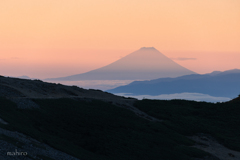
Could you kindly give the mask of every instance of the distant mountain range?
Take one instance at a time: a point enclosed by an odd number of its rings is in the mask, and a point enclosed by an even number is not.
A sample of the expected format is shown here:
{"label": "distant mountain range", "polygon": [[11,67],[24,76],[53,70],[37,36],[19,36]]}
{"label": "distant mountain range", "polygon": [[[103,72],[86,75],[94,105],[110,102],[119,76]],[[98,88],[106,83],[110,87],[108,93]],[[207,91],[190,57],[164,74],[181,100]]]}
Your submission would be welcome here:
{"label": "distant mountain range", "polygon": [[175,77],[192,74],[196,73],[183,67],[161,53],[153,47],[144,47],[124,57],[119,60],[101,68],[84,73],[65,77],[46,79],[48,81],[71,81],[92,80],[147,80],[166,77]]}
{"label": "distant mountain range", "polygon": [[209,74],[202,74],[204,75],[196,74],[188,75],[175,78],[162,78],[153,80],[145,81],[135,81],[125,86],[121,86],[114,89],[108,90],[108,92],[113,93],[128,93],[132,95],[159,95],[163,94],[188,93],[199,93],[206,94],[217,97],[227,97],[232,98],[238,96],[240,93],[240,69],[233,69],[235,70],[230,70],[222,72],[218,71],[213,72]]}
{"label": "distant mountain range", "polygon": [[15,78],[28,79],[32,79],[28,76],[25,75],[21,76]]}

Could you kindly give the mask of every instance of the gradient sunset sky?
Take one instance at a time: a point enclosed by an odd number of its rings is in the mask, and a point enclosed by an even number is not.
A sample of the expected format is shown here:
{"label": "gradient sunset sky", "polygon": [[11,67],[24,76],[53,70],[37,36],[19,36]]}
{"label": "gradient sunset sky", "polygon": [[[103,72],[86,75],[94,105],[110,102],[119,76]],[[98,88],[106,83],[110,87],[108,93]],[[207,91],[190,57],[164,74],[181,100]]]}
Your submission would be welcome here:
{"label": "gradient sunset sky", "polygon": [[143,47],[154,47],[167,56],[183,66],[198,73],[205,73],[217,70],[221,71],[236,68],[240,69],[240,0],[0,0],[0,75],[13,76],[27,75],[36,78],[48,78],[64,76],[82,73],[108,64]]}

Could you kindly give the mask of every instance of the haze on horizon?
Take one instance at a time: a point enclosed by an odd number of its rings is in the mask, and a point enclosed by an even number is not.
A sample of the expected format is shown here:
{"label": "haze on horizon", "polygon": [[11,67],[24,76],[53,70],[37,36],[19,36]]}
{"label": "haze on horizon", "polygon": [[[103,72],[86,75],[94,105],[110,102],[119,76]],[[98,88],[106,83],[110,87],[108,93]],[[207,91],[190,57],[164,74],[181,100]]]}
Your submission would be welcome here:
{"label": "haze on horizon", "polygon": [[86,72],[109,64],[135,51],[142,47],[154,47],[165,55],[181,65],[189,69],[198,73],[205,73],[217,70],[223,71],[229,69],[240,68],[240,0],[196,0],[192,1],[186,0],[166,0],[162,1],[156,0],[134,0],[130,1],[124,0],[120,1],[102,0],[79,1],[73,0],[43,0],[39,1],[25,0],[4,0],[0,2],[1,9],[0,12],[0,21],[2,22],[0,26],[0,75],[17,76],[27,75],[36,78],[47,78],[65,76]]}

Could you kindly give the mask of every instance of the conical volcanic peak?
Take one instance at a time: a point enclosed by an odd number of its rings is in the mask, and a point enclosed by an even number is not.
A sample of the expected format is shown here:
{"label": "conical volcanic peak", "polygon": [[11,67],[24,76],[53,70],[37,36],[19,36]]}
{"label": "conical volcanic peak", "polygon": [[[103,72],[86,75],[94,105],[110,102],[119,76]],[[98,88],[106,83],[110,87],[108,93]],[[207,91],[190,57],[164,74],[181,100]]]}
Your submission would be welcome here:
{"label": "conical volcanic peak", "polygon": [[119,70],[117,69],[125,70],[128,72],[132,70],[134,72],[139,72],[141,69],[142,73],[143,71],[147,72],[146,74],[153,72],[158,73],[160,72],[158,71],[170,72],[173,70],[178,70],[183,66],[178,65],[177,63],[170,59],[153,47],[144,47],[132,53],[113,63],[105,67],[107,68],[104,69],[113,69]]}
{"label": "conical volcanic peak", "polygon": [[54,79],[49,80],[66,80],[70,81],[91,80],[148,80],[166,77],[176,77],[191,74],[195,74],[195,73],[181,66],[172,60],[170,59],[153,47],[144,47],[104,67],[82,74],[65,77]]}
{"label": "conical volcanic peak", "polygon": [[157,50],[153,47],[143,47],[141,48],[139,49],[141,50]]}

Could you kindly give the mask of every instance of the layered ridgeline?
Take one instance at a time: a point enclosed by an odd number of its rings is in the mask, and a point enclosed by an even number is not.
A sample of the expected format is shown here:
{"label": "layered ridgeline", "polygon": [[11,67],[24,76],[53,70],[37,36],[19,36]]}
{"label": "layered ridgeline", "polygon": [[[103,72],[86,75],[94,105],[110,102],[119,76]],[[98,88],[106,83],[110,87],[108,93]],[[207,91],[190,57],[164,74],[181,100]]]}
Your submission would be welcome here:
{"label": "layered ridgeline", "polygon": [[226,97],[233,98],[237,96],[240,92],[240,70],[236,69],[230,70],[224,72],[216,71],[209,74],[204,74],[202,75],[198,74],[182,76],[175,78],[163,78],[147,81],[135,81],[125,86],[121,86],[114,89],[108,90],[108,92],[113,93],[128,93],[131,95],[159,95],[164,94],[187,93],[198,93],[205,94],[217,97]]}
{"label": "layered ridgeline", "polygon": [[30,80],[4,77],[0,76],[0,159],[3,160],[36,160],[40,159],[49,160],[159,160],[211,160],[240,159],[240,127],[240,118],[239,97],[230,102],[222,103],[210,103],[178,100],[166,101],[128,99],[97,90],[87,90],[73,86],[65,86],[60,84],[48,83],[37,80]]}
{"label": "layered ridgeline", "polygon": [[194,72],[187,69],[176,63],[172,60],[167,57],[154,48],[152,47],[144,47],[124,57],[119,60],[101,68],[84,73],[65,77],[49,79],[46,80],[55,81],[71,81],[92,80],[147,80],[166,77],[176,77],[184,75],[194,74]]}

